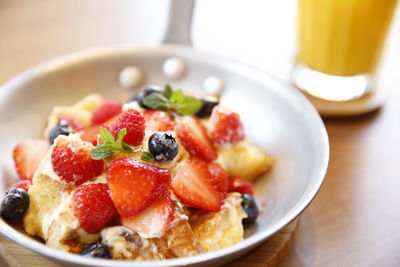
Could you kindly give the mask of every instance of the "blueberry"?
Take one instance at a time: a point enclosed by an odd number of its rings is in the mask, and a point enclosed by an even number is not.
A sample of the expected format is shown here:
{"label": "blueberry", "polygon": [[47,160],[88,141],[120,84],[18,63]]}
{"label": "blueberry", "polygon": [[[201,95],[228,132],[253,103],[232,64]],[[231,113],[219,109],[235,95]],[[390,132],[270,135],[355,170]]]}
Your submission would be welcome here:
{"label": "blueberry", "polygon": [[60,120],[57,125],[53,128],[52,128],[50,132],[49,139],[50,144],[53,144],[55,139],[60,135],[64,135],[68,136],[72,131],[72,129],[65,120]]}
{"label": "blueberry", "polygon": [[147,86],[145,87],[139,91],[139,93],[132,98],[131,101],[137,101],[141,107],[148,109],[150,109],[150,107],[146,106],[143,102],[144,97],[152,93],[162,93],[157,87],[153,86]]}
{"label": "blueberry", "polygon": [[100,258],[111,259],[111,254],[109,248],[106,244],[99,242],[95,243],[86,244],[83,248],[80,254],[81,255],[87,257],[93,257]]}
{"label": "blueberry", "polygon": [[174,159],[178,153],[179,151],[179,146],[177,142],[173,136],[169,134],[161,132],[156,132],[150,137],[148,142],[148,146],[150,153],[154,156],[157,161],[162,162],[170,161]]}
{"label": "blueberry", "polygon": [[201,100],[203,104],[202,108],[196,113],[196,115],[197,117],[202,118],[210,116],[214,107],[219,104],[219,103],[216,98],[210,97],[202,99]]}
{"label": "blueberry", "polygon": [[247,194],[243,194],[242,197],[242,204],[241,202],[242,207],[246,213],[247,214],[247,218],[242,219],[242,223],[244,226],[246,228],[254,224],[256,221],[259,213],[256,201],[255,200],[251,195]]}
{"label": "blueberry", "polygon": [[2,202],[0,208],[0,214],[3,218],[8,219],[16,219],[20,218],[25,214],[29,207],[30,202],[28,193],[24,190],[19,188],[15,188],[9,191],[5,197]]}

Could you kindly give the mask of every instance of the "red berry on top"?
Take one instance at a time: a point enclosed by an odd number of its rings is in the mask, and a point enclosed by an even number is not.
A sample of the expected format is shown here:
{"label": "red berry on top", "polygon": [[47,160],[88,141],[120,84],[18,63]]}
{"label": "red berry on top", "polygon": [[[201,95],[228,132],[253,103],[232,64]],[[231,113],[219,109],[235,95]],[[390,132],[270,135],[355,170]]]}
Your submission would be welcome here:
{"label": "red berry on top", "polygon": [[100,132],[100,128],[103,126],[101,125],[93,125],[86,128],[82,131],[81,138],[84,141],[91,143],[96,146],[97,145],[98,135]]}
{"label": "red berry on top", "polygon": [[118,213],[110,196],[109,192],[108,185],[104,183],[97,183],[93,184],[85,184],[76,188],[74,192],[71,206],[73,214],[76,216],[80,223],[80,226],[89,233],[97,233],[112,222],[118,217]]}
{"label": "red berry on top", "polygon": [[120,113],[122,109],[122,105],[119,103],[113,100],[105,100],[97,109],[94,113],[92,119],[92,124],[95,125],[99,125],[105,122],[110,119],[114,116],[119,114]]}
{"label": "red berry on top", "polygon": [[30,180],[22,180],[20,181],[19,181],[10,186],[7,190],[6,193],[15,188],[20,188],[26,191],[27,193],[31,185],[32,184]]}
{"label": "red berry on top", "polygon": [[165,192],[171,181],[169,170],[138,161],[131,158],[121,158],[112,162],[107,170],[107,174],[106,175],[113,201],[120,215],[124,217],[130,217],[137,214],[146,208],[156,199],[160,198]]}
{"label": "red berry on top", "polygon": [[213,110],[210,119],[209,124],[210,122],[209,132],[212,140],[217,143],[221,145],[234,144],[244,139],[245,137],[243,125],[241,121],[238,113],[235,113],[228,109],[218,105]]}
{"label": "red berry on top", "polygon": [[121,218],[121,223],[126,227],[136,232],[138,232],[148,238],[162,237],[170,227],[172,222],[174,218],[174,203],[171,199],[168,193],[164,194],[166,195],[156,200],[148,207],[144,210],[138,214],[132,217],[125,218]]}
{"label": "red berry on top", "polygon": [[229,182],[229,187],[228,191],[231,192],[238,192],[242,194],[248,194],[252,196],[254,195],[254,192],[252,183],[248,180],[241,177],[235,176],[236,177],[231,177],[228,182]]}
{"label": "red berry on top", "polygon": [[144,117],[141,112],[134,109],[128,109],[119,116],[115,122],[111,124],[110,129],[110,133],[117,139],[119,131],[125,128],[127,131],[127,133],[123,139],[123,141],[129,145],[133,146],[137,146],[141,144],[143,140],[145,133],[145,121]]}
{"label": "red berry on top", "polygon": [[53,148],[51,159],[54,171],[61,179],[70,184],[79,185],[87,181],[92,180],[101,174],[103,170],[104,164],[104,160],[95,160],[91,158],[90,153],[92,145],[79,140],[72,140],[61,136],[57,140]]}
{"label": "red berry on top", "polygon": [[213,146],[208,136],[205,128],[200,121],[200,120],[195,117],[191,116],[185,116],[177,123],[176,128],[177,135],[181,141],[184,147],[188,150],[190,154],[203,160],[206,162],[210,162],[216,159],[217,155]]}
{"label": "red berry on top", "polygon": [[163,111],[155,110],[145,110],[144,115],[146,123],[146,128],[150,129],[150,130],[155,132],[160,131],[173,131],[175,127],[175,121],[173,117],[167,113]]}
{"label": "red berry on top", "polygon": [[223,199],[224,198],[225,198],[227,194],[228,190],[228,175],[225,169],[221,167],[221,165],[217,163],[213,162],[212,162],[208,164],[208,170],[211,176],[211,178],[214,184],[220,193]]}
{"label": "red berry on top", "polygon": [[48,151],[50,146],[48,141],[40,140],[27,140],[20,143],[14,148],[13,153],[13,157],[17,173],[22,180],[32,180],[35,172],[40,162],[45,155]]}
{"label": "red berry on top", "polygon": [[223,203],[223,199],[220,193],[216,187],[208,169],[206,163],[197,159],[191,159],[179,164],[171,184],[174,193],[182,203],[188,206],[196,208],[200,208],[208,211],[217,212],[220,210]]}

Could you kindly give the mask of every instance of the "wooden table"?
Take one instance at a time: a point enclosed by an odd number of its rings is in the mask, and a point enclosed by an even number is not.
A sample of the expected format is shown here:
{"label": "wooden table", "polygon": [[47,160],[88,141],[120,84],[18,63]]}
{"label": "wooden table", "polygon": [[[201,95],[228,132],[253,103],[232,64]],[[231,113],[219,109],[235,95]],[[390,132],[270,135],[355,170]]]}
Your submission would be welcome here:
{"label": "wooden table", "polygon": [[[400,220],[400,87],[399,77],[400,57],[400,16],[397,14],[392,33],[382,65],[379,86],[393,89],[393,95],[383,109],[370,115],[349,119],[325,120],[331,143],[331,160],[326,180],[319,194],[302,216],[294,245],[282,262],[281,266],[400,266],[400,232],[398,228]],[[122,42],[143,45],[156,45],[161,39],[165,26],[167,1],[98,0],[42,1],[12,1],[0,0],[0,84],[22,71],[45,60],[70,52],[99,45]],[[285,80],[294,54],[294,42],[295,0],[267,1],[222,1],[203,1],[197,5],[193,27],[193,38],[195,47],[216,52],[240,59],[268,71]]]}

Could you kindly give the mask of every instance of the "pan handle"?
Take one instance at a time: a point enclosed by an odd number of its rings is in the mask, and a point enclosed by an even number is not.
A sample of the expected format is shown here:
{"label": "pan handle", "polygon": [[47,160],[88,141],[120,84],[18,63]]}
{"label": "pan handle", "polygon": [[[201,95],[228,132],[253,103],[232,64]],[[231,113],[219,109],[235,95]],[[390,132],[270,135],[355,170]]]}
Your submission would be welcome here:
{"label": "pan handle", "polygon": [[170,0],[170,6],[168,18],[167,28],[161,43],[169,43],[186,45],[191,46],[191,27],[192,17],[194,5],[195,0]]}

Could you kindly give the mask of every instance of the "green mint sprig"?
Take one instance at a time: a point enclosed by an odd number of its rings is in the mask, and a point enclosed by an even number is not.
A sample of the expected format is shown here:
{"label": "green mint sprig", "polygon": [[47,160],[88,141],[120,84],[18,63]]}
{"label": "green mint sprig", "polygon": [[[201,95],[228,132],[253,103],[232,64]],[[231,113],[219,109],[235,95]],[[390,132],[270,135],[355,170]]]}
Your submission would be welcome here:
{"label": "green mint sprig", "polygon": [[177,90],[173,90],[170,85],[166,85],[164,92],[154,92],[149,94],[143,98],[143,103],[147,106],[153,109],[165,111],[178,113],[180,115],[193,115],[197,113],[202,107],[203,103],[199,100],[192,96],[185,95],[181,89]]}
{"label": "green mint sprig", "polygon": [[139,147],[133,147],[129,145],[122,141],[127,132],[125,128],[119,131],[117,140],[115,140],[112,134],[108,130],[104,128],[100,128],[100,135],[104,142],[104,144],[101,144],[95,147],[91,150],[90,154],[93,159],[98,160],[106,158],[112,155],[117,152],[140,152],[142,149]]}
{"label": "green mint sprig", "polygon": [[144,151],[143,151],[141,155],[140,159],[145,162],[151,162],[155,160],[155,158],[151,153]]}

